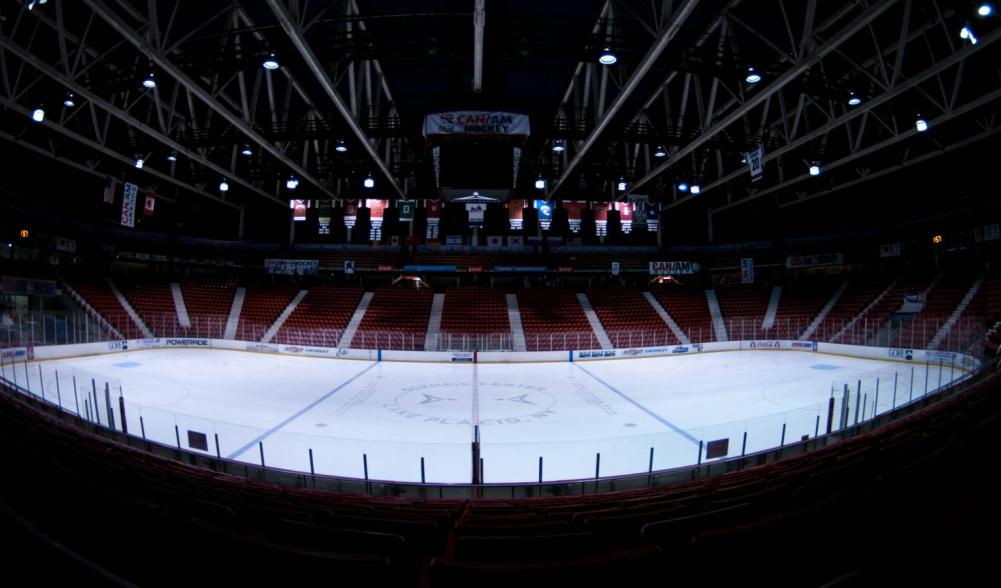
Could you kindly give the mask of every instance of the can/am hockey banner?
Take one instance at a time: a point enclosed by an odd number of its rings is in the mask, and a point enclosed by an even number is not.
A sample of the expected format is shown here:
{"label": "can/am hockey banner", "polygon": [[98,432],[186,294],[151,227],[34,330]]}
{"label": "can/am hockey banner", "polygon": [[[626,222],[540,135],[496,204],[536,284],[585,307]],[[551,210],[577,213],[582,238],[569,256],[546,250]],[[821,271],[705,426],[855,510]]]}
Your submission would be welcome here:
{"label": "can/am hockey banner", "polygon": [[399,212],[399,220],[404,222],[413,221],[416,207],[416,200],[398,200],[396,206]]}
{"label": "can/am hockey banner", "polygon": [[530,135],[529,116],[522,114],[487,111],[454,111],[428,114],[425,118],[423,129],[423,136],[436,135],[451,135],[455,134],[470,135]]}
{"label": "can/am hockey banner", "polygon": [[264,259],[264,269],[268,274],[289,275],[314,275],[318,272],[319,266],[319,260],[287,259]]}
{"label": "can/am hockey banner", "polygon": [[649,262],[649,273],[652,275],[687,275],[697,273],[701,268],[700,264],[696,262],[684,261],[665,261],[661,262]]}
{"label": "can/am hockey banner", "polygon": [[755,149],[746,153],[747,164],[749,168],[752,182],[757,182],[763,177],[763,144],[758,144]]}
{"label": "can/am hockey banner", "polygon": [[567,211],[569,228],[572,232],[576,233],[580,232],[581,226],[581,211],[586,207],[587,203],[584,201],[563,201],[562,205]]}
{"label": "can/am hockey banner", "polygon": [[123,193],[121,221],[121,225],[129,227],[134,227],[135,212],[137,195],[137,185],[130,183],[125,183]]}
{"label": "can/am hockey banner", "polygon": [[754,263],[753,258],[742,258],[740,263],[741,271],[741,278],[742,284],[754,284]]}
{"label": "can/am hockey banner", "polygon": [[787,257],[786,268],[799,268],[843,264],[843,253],[797,256],[791,255]]}
{"label": "can/am hockey banner", "polygon": [[308,203],[306,200],[296,199],[291,199],[289,202],[290,209],[293,210],[293,222],[301,222],[306,220],[306,211],[308,207]]}
{"label": "can/am hockey banner", "polygon": [[521,230],[523,227],[523,213],[525,206],[525,201],[521,199],[513,199],[508,202],[509,222],[511,230]]}
{"label": "can/am hockey banner", "polygon": [[365,202],[366,207],[370,209],[370,241],[381,241],[381,229],[383,222],[385,209],[388,205],[388,201],[381,199],[367,199]]}

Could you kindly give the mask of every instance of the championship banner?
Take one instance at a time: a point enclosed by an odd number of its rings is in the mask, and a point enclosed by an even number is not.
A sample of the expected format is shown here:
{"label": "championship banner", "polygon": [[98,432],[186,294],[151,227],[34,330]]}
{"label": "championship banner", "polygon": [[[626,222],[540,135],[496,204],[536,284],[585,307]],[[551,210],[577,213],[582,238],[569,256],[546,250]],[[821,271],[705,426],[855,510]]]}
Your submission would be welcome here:
{"label": "championship banner", "polygon": [[366,199],[366,207],[370,209],[370,241],[381,241],[381,229],[383,222],[385,209],[388,205],[388,201],[380,199]]}
{"label": "championship banner", "polygon": [[318,212],[318,235],[330,235],[330,225],[332,217],[332,200],[321,200],[317,202]]}
{"label": "championship banner", "polygon": [[630,202],[613,202],[614,209],[620,213],[621,224],[623,233],[627,234],[631,233],[633,220],[633,204]]}
{"label": "championship banner", "polygon": [[433,168],[435,179],[435,187],[440,189],[440,154],[441,150],[439,145],[432,148],[433,164]]}
{"label": "championship banner", "polygon": [[880,258],[897,257],[901,256],[901,243],[894,243],[890,244],[880,245]]}
{"label": "championship banner", "polygon": [[433,135],[530,135],[529,119],[528,115],[503,112],[479,111],[455,111],[428,114],[425,118],[423,126],[423,133],[425,137]]}
{"label": "championship banner", "polygon": [[128,227],[134,227],[135,210],[137,195],[137,185],[125,182],[123,193],[121,224]]}
{"label": "championship banner", "polygon": [[540,227],[544,230],[548,230],[552,220],[553,206],[552,202],[543,200],[533,200],[533,206],[538,212],[538,216]]}
{"label": "championship banner", "polygon": [[54,244],[55,250],[70,253],[76,253],[77,244],[76,240],[66,238],[56,237]]}
{"label": "championship banner", "polygon": [[580,232],[581,224],[581,211],[586,207],[587,203],[584,201],[563,201],[562,206],[567,210],[569,227],[572,232],[576,233]]}
{"label": "championship banner", "polygon": [[466,205],[466,210],[467,208],[469,226],[478,228],[483,226],[484,220],[484,214],[487,206],[486,203],[471,203]]}
{"label": "championship banner", "polygon": [[652,275],[687,275],[697,273],[701,268],[700,264],[696,262],[680,261],[666,261],[662,262],[649,262],[649,273]]}
{"label": "championship banner", "polygon": [[754,284],[754,263],[753,258],[742,258],[740,262],[741,272],[741,278],[742,284]]}
{"label": "championship banner", "polygon": [[787,256],[786,268],[800,268],[843,264],[843,254],[839,253],[828,254],[801,256]]}
{"label": "championship banner", "polygon": [[595,214],[596,232],[597,236],[602,237],[607,235],[607,222],[609,206],[608,203],[595,202],[591,204]]}
{"label": "championship banner", "polygon": [[308,207],[308,203],[306,200],[296,199],[289,200],[289,208],[293,211],[293,222],[301,222],[306,220],[306,211]]}
{"label": "championship banner", "polygon": [[522,152],[520,147],[513,147],[513,177],[512,188],[517,190],[517,186],[519,171],[520,161]]}
{"label": "championship banner", "polygon": [[523,211],[525,207],[525,201],[520,199],[509,200],[507,205],[509,214],[509,223],[511,230],[521,230],[523,227]]}
{"label": "championship banner", "polygon": [[151,191],[148,191],[145,199],[144,212],[144,216],[148,217],[152,217],[154,213],[155,205],[155,192]]}
{"label": "championship banner", "polygon": [[357,219],[358,209],[360,204],[360,200],[346,200],[344,203],[344,224],[349,230],[355,226]]}
{"label": "championship banner", "polygon": [[290,275],[314,275],[318,272],[319,266],[319,260],[303,260],[299,259],[295,260],[285,259],[264,259],[264,268],[267,274]]}
{"label": "championship banner", "polygon": [[763,175],[763,144],[758,144],[755,149],[746,153],[747,164],[749,168],[752,182],[756,182],[760,180]]}
{"label": "championship banner", "polygon": [[429,199],[425,201],[425,206],[427,213],[427,222],[426,239],[437,239],[439,235],[439,227],[442,210],[442,201],[439,199]]}
{"label": "championship banner", "polygon": [[396,207],[399,212],[399,220],[402,222],[406,222],[413,221],[416,207],[416,200],[400,200],[396,202]]}
{"label": "championship banner", "polygon": [[113,204],[115,195],[119,181],[111,176],[107,176],[105,182],[103,194],[103,203]]}

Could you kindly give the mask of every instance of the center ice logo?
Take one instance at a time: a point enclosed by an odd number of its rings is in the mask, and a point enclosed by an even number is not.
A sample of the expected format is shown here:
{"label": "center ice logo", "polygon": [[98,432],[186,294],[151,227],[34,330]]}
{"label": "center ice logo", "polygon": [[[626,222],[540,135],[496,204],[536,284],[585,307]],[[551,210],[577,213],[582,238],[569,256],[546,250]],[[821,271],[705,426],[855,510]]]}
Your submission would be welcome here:
{"label": "center ice logo", "polygon": [[[456,425],[475,425],[473,414],[473,386],[471,382],[444,382],[440,383],[405,387],[392,401],[382,405],[385,409],[404,418],[439,424]],[[486,426],[535,421],[557,414],[552,410],[557,401],[544,387],[506,382],[478,382],[479,408],[479,424]]]}

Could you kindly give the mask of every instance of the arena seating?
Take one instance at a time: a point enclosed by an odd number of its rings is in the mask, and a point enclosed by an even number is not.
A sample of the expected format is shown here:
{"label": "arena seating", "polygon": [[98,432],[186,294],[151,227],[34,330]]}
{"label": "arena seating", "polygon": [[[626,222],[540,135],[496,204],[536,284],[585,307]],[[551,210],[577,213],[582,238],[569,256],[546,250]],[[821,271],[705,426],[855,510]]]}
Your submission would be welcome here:
{"label": "arena seating", "polygon": [[497,340],[496,344],[501,344],[500,338],[509,343],[510,326],[505,296],[501,291],[482,288],[448,289],[445,294],[440,331],[443,343],[448,344],[449,338],[470,339],[473,347],[466,346],[453,342],[450,348],[473,348],[486,349],[493,341],[483,341],[483,345],[476,346],[478,338],[494,335]]}
{"label": "arena seating", "polygon": [[102,280],[74,279],[67,282],[83,299],[107,321],[124,336],[128,338],[141,337],[142,334],[106,283]]}
{"label": "arena seating", "polygon": [[997,277],[989,277],[982,287],[985,292],[985,305],[986,327],[987,331],[985,345],[987,351],[993,356],[997,356],[1001,347],[1001,278]]}
{"label": "arena seating", "polygon": [[[993,375],[955,395],[888,425],[815,451],[740,471],[674,485],[601,494],[502,500],[430,500],[340,494],[278,486],[191,466],[115,443],[29,406],[23,399],[0,395],[0,440],[7,449],[7,467],[18,472],[22,483],[0,485],[0,514],[15,521],[23,536],[45,546],[16,564],[32,566],[34,580],[101,577],[105,583],[180,584],[196,573],[200,582],[314,581],[321,576],[403,586],[470,586],[587,584],[666,577],[679,584],[755,582],[783,586],[857,586],[871,583],[840,583],[842,578],[927,580],[937,572],[961,584],[988,569],[990,543],[971,529],[996,526],[999,511],[983,466],[1001,418],[1001,376]],[[162,565],[178,551],[212,554],[210,566]],[[913,557],[915,548],[928,555],[918,564]]]}
{"label": "arena seating", "polygon": [[408,350],[423,350],[426,338],[428,322],[433,301],[433,292],[429,289],[383,289],[375,292],[350,346],[356,348]]}
{"label": "arena seating", "polygon": [[639,290],[612,289],[610,290],[588,290],[587,295],[613,346],[618,348],[648,346],[676,345],[680,342],[668,326],[653,309],[650,303]]}
{"label": "arena seating", "polygon": [[270,284],[256,287],[248,287],[241,312],[238,328],[237,339],[251,341],[259,340],[287,306],[299,291],[299,287],[283,285]]}
{"label": "arena seating", "polygon": [[762,329],[762,323],[768,308],[772,287],[752,285],[729,285],[716,288],[720,309],[727,328],[728,336],[732,340],[765,338],[769,337],[768,332]]}
{"label": "arena seating", "polygon": [[942,278],[929,292],[924,308],[908,323],[904,326],[893,340],[892,346],[922,349],[926,347],[956,308],[971,286],[973,280],[964,275],[960,276],[950,275]]}
{"label": "arena seating", "polygon": [[705,291],[697,288],[675,286],[654,290],[653,294],[661,305],[693,343],[717,341],[716,339]]}
{"label": "arena seating", "polygon": [[215,338],[222,338],[231,310],[236,290],[235,285],[227,283],[201,282],[181,283],[182,294],[192,326],[188,334],[192,336]]}
{"label": "arena seating", "polygon": [[343,331],[353,316],[363,292],[359,287],[332,287],[323,286],[310,289],[287,319],[273,340],[275,343],[336,347]]}
{"label": "arena seating", "polygon": [[795,340],[801,335],[829,301],[840,284],[836,283],[803,283],[784,286],[779,301],[773,326],[767,331],[769,338]]}
{"label": "arena seating", "polygon": [[120,283],[116,284],[150,331],[156,336],[175,336],[183,333],[179,323],[176,307],[173,300],[170,284],[162,281],[142,281],[131,283]]}
{"label": "arena seating", "polygon": [[[858,316],[856,322],[851,329],[834,336],[831,341],[835,343],[864,345],[871,339],[877,336],[881,325],[890,318],[891,314],[898,310],[903,305],[905,295],[922,293],[932,281],[931,277],[924,277],[905,277],[899,280],[878,302]],[[888,339],[882,342],[888,347]]]}
{"label": "arena seating", "polygon": [[887,288],[891,282],[883,280],[850,280],[847,287],[824,319],[818,326],[811,338],[818,340],[830,342],[838,334]]}
{"label": "arena seating", "polygon": [[517,293],[518,302],[528,351],[537,351],[599,348],[596,338],[578,299],[573,291],[558,289],[545,289],[543,290],[522,290]]}

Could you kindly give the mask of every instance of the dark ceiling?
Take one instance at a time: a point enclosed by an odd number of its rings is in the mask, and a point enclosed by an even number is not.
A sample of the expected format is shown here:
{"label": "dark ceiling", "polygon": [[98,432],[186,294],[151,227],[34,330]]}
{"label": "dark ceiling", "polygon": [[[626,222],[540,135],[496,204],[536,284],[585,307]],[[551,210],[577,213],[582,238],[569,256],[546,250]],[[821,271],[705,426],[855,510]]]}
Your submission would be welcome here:
{"label": "dark ceiling", "polygon": [[[565,199],[609,199],[641,194],[662,201],[680,225],[716,217],[718,226],[806,214],[841,218],[839,202],[879,195],[882,210],[921,206],[923,174],[946,163],[964,168],[965,180],[954,187],[958,199],[995,200],[998,192],[978,188],[989,172],[968,163],[998,146],[999,17],[977,15],[978,2],[941,0],[482,0],[395,0],[172,2],[153,0],[16,1],[0,5],[0,137],[11,161],[49,157],[74,170],[69,177],[137,176],[160,192],[226,210],[268,211],[285,206],[288,198],[436,196],[431,153],[420,127],[426,113],[454,109],[504,110],[530,115],[532,135],[515,143],[523,148],[516,194],[536,198],[533,179],[546,176],[549,196]],[[762,143],[766,168],[762,181],[752,183],[742,153]],[[510,162],[477,162],[475,150],[451,149],[456,165],[512,167]],[[477,9],[482,16],[482,76],[476,77]],[[596,62],[604,46],[612,48],[620,60],[609,67]],[[272,51],[282,67],[266,72],[260,63]],[[46,108],[45,123],[32,123],[29,113],[40,104]],[[681,181],[703,187],[697,196],[676,189]],[[284,187],[290,174],[303,180],[294,194]],[[360,180],[372,173],[378,188],[365,192]],[[925,134],[913,128],[918,115],[932,124]],[[760,84],[745,81],[749,66],[761,73]],[[157,88],[145,89],[140,82],[152,71]],[[962,26],[970,27],[978,43],[959,37]],[[568,143],[563,154],[550,149],[556,139]],[[141,173],[130,164],[140,155],[147,161]],[[806,172],[813,161],[824,171],[815,178]],[[61,105],[67,91],[75,94],[72,108]],[[614,187],[620,177],[630,184],[624,194]],[[228,193],[217,190],[222,177],[232,186]],[[858,106],[847,103],[853,93],[863,101]],[[348,152],[333,149],[342,138]],[[653,156],[660,144],[669,156]]]}

